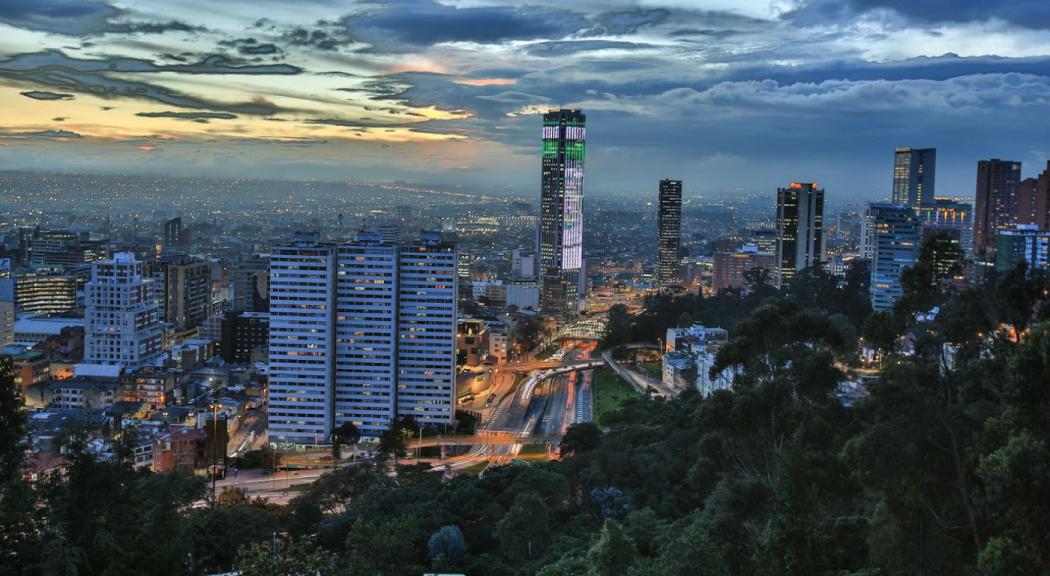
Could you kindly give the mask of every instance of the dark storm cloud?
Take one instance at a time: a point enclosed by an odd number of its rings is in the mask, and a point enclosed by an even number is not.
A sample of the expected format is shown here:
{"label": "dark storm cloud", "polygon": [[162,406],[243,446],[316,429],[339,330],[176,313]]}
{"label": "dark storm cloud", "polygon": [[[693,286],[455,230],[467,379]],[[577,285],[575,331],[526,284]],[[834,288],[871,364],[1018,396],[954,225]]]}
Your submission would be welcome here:
{"label": "dark storm cloud", "polygon": [[56,100],[71,100],[75,98],[73,94],[59,93],[44,91],[33,90],[31,91],[20,92],[20,94],[26,97],[38,100],[43,100],[47,101]]}
{"label": "dark storm cloud", "polygon": [[66,130],[46,130],[44,131],[22,132],[6,135],[21,138],[31,138],[54,139],[77,139],[82,138],[82,135],[78,133]]}
{"label": "dark storm cloud", "polygon": [[378,9],[363,14],[345,17],[341,23],[366,41],[382,49],[396,49],[397,45],[424,46],[456,41],[489,44],[517,40],[560,38],[589,27],[589,22],[582,15],[563,9],[501,6],[461,8],[438,3],[431,0],[413,0],[409,2],[383,2]]}
{"label": "dark storm cloud", "polygon": [[310,29],[302,27],[296,27],[286,31],[281,35],[281,40],[291,46],[308,47],[323,51],[335,51],[354,43],[353,37],[341,25],[324,22],[319,22],[318,28]]}
{"label": "dark storm cloud", "polygon": [[262,42],[250,37],[236,38],[218,41],[220,46],[235,48],[240,54],[248,56],[267,55],[279,54],[280,50],[275,44]]}
{"label": "dark storm cloud", "polygon": [[153,118],[167,118],[181,120],[191,121],[199,123],[207,123],[213,119],[235,119],[239,117],[235,114],[220,112],[184,112],[165,111],[161,112],[140,112],[135,114],[135,116]]}
{"label": "dark storm cloud", "polygon": [[104,2],[89,0],[4,0],[0,5],[0,21],[19,28],[76,35],[102,32],[108,25],[108,19],[119,15],[120,11]]}
{"label": "dark storm cloud", "polygon": [[204,31],[203,26],[192,26],[179,21],[155,22],[145,22],[121,20],[125,15],[124,11],[100,0],[2,0],[0,4],[0,21],[15,27],[75,36],[82,35],[94,35],[108,33],[126,33],[159,34],[172,31],[187,32]]}
{"label": "dark storm cloud", "polygon": [[105,33],[142,34],[161,34],[169,32],[203,32],[208,30],[203,26],[194,26],[178,21],[172,20],[165,22],[111,22],[105,29]]}
{"label": "dark storm cloud", "polygon": [[923,24],[983,22],[996,18],[1024,28],[1037,29],[1050,29],[1050,4],[1045,0],[1010,0],[1003,2],[994,2],[987,0],[923,0],[919,1],[897,0],[813,0],[785,17],[813,22],[846,19],[875,10],[889,10],[909,20]]}
{"label": "dark storm cloud", "polygon": [[71,58],[61,52],[52,50],[18,55],[0,62],[0,77],[19,82],[32,83],[107,98],[126,98],[150,100],[178,107],[216,110],[253,115],[271,115],[283,110],[262,96],[246,102],[219,102],[185,94],[163,87],[114,76],[115,73],[129,74],[140,73],[169,72],[185,74],[296,74],[302,71],[298,68],[282,64],[266,65],[241,65],[222,56],[210,56],[192,64],[158,65],[146,60],[128,58],[82,59]]}

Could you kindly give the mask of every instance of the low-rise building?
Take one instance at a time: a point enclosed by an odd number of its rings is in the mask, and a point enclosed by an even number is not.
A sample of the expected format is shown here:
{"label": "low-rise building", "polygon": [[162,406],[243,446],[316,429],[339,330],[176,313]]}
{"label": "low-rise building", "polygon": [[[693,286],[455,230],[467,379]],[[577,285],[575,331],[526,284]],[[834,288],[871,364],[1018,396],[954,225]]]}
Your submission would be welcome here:
{"label": "low-rise building", "polygon": [[673,389],[680,389],[691,384],[695,386],[702,396],[707,396],[716,390],[730,389],[736,372],[732,369],[725,369],[712,376],[711,372],[719,348],[728,338],[728,332],[721,328],[709,328],[699,324],[684,328],[672,328],[667,330],[663,360],[664,364],[664,385]]}
{"label": "low-rise building", "polygon": [[159,434],[154,438],[152,450],[152,471],[160,473],[177,470],[192,473],[206,465],[206,447],[207,435],[203,430],[191,427],[179,427],[173,426],[165,433]]}

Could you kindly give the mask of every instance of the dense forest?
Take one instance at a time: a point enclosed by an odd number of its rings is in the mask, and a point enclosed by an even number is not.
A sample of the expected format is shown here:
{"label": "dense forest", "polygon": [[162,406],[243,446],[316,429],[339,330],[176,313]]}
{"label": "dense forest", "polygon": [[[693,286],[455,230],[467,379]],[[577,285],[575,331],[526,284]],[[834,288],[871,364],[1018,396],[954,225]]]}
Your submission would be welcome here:
{"label": "dense forest", "polygon": [[[206,493],[201,479],[134,471],[126,459],[97,461],[74,435],[69,442],[70,467],[65,477],[33,485],[21,481],[23,417],[7,365],[0,385],[0,573],[43,575],[203,574],[235,569],[246,575],[418,575],[432,570],[479,575],[731,575],[1050,575],[1050,283],[1041,272],[1017,268],[972,287],[955,284],[954,260],[928,242],[918,265],[905,275],[906,294],[893,312],[870,313],[862,270],[839,283],[822,271],[808,271],[784,294],[762,283],[749,295],[654,297],[643,314],[613,319],[606,345],[657,337],[666,326],[697,321],[732,328],[730,340],[719,352],[717,368],[738,367],[735,389],[702,398],[690,391],[671,401],[636,398],[603,420],[603,430],[590,423],[573,426],[564,440],[560,461],[494,469],[479,477],[462,475],[447,481],[419,466],[399,466],[383,461],[349,467],[324,476],[283,508],[227,491],[212,506],[190,507]],[[834,391],[858,364],[858,339],[880,350],[881,377],[868,386],[869,397],[846,408]]]}

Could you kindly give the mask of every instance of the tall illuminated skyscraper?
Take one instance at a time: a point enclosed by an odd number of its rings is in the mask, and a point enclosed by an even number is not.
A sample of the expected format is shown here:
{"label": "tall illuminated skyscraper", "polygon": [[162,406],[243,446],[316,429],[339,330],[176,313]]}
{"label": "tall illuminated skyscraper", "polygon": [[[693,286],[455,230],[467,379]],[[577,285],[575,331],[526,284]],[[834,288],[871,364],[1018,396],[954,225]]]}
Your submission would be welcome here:
{"label": "tall illuminated skyscraper", "polygon": [[824,258],[824,232],[823,228],[824,208],[824,190],[817,187],[816,183],[805,183],[793,182],[786,188],[779,188],[777,192],[777,240],[776,267],[774,271],[774,281],[777,286],[784,286],[792,280],[797,272],[807,267],[822,265]]}
{"label": "tall illuminated skyscraper", "polygon": [[542,171],[541,214],[538,252],[540,260],[539,273],[542,279],[541,290],[541,311],[560,316],[571,316],[578,312],[583,289],[583,219],[582,215],[584,184],[585,138],[585,115],[579,110],[548,111],[544,116],[542,138]]}
{"label": "tall illuminated skyscraper", "polygon": [[894,169],[892,191],[892,203],[900,205],[906,205],[916,209],[933,201],[935,192],[936,148],[918,149],[907,147],[898,147],[895,153]]}
{"label": "tall illuminated skyscraper", "polygon": [[662,289],[668,289],[680,283],[679,274],[679,264],[681,240],[681,224],[682,180],[660,180],[659,190],[658,235],[657,266],[657,286]]}

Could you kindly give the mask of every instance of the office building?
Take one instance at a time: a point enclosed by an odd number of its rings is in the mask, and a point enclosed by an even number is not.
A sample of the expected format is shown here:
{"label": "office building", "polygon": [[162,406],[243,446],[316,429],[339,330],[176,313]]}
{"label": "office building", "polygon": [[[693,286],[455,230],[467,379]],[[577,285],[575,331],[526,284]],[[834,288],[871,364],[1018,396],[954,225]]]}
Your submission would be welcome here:
{"label": "office building", "polygon": [[872,203],[868,209],[874,224],[874,251],[871,270],[870,294],[872,307],[876,310],[890,310],[903,293],[900,278],[903,269],[914,266],[918,258],[921,239],[921,222],[911,206],[881,203]]}
{"label": "office building", "polygon": [[715,252],[713,262],[712,288],[716,293],[725,290],[736,290],[749,291],[753,288],[748,280],[748,272],[758,269],[762,269],[771,274],[775,265],[776,258],[775,254],[761,252],[755,244],[746,244],[738,249],[728,246]]}
{"label": "office building", "polygon": [[19,312],[38,314],[75,314],[78,310],[78,277],[62,266],[38,266],[27,272],[15,274],[14,285],[14,292],[16,308]]}
{"label": "office building", "polygon": [[208,316],[211,304],[211,268],[208,261],[184,255],[164,255],[160,259],[146,263],[146,274],[155,280],[154,294],[160,306],[161,321],[166,322],[179,331],[197,328]]}
{"label": "office building", "polygon": [[536,259],[535,255],[532,251],[527,252],[520,249],[513,249],[511,260],[511,276],[517,278],[534,278],[536,274]]}
{"label": "office building", "polygon": [[261,347],[265,347],[269,340],[269,313],[244,311],[240,312],[229,312],[221,322],[220,353],[223,359],[228,363],[241,364],[248,364],[251,360],[253,351]]}
{"label": "office building", "polygon": [[918,209],[917,213],[923,231],[922,235],[924,239],[936,233],[945,234],[957,243],[963,254],[968,257],[972,257],[973,241],[973,210],[971,204],[962,202],[947,198],[936,198],[931,202],[926,204]]}
{"label": "office building", "polygon": [[175,217],[165,222],[164,227],[164,241],[163,246],[166,248],[180,247],[183,229],[182,226],[182,221],[180,217]]}
{"label": "office building", "polygon": [[665,290],[680,284],[679,264],[681,240],[682,180],[660,180],[659,187],[658,212],[657,285],[661,289]]}
{"label": "office building", "polygon": [[235,264],[232,269],[231,276],[233,291],[233,311],[248,311],[265,312],[269,310],[269,254],[254,254],[244,260]]}
{"label": "office building", "polygon": [[363,233],[351,243],[320,243],[311,235],[298,236],[295,242],[275,248],[271,254],[270,347],[270,437],[275,443],[327,443],[333,427],[351,421],[366,434],[379,434],[397,416],[412,416],[422,424],[451,424],[454,418],[457,257],[456,244],[443,240],[438,233],[424,232],[419,240],[401,244],[386,243],[377,233]]}
{"label": "office building", "polygon": [[918,149],[907,147],[898,147],[895,152],[894,169],[892,187],[892,203],[900,205],[906,205],[916,209],[934,199],[935,193],[936,150],[932,148]]}
{"label": "office building", "polygon": [[508,306],[514,306],[520,310],[538,310],[540,299],[540,289],[538,284],[535,280],[527,279],[522,280],[510,280],[505,283],[505,304]]}
{"label": "office building", "polygon": [[[14,343],[15,305],[15,291],[14,280],[8,276],[0,274],[0,349]],[[4,268],[0,267],[0,273],[4,272]],[[11,264],[7,259],[7,267]]]}
{"label": "office building", "polygon": [[546,113],[543,118],[542,141],[542,173],[541,212],[538,249],[541,280],[541,308],[543,312],[561,316],[572,316],[578,312],[584,284],[583,263],[583,211],[586,116],[580,111],[563,109]]}
{"label": "office building", "polygon": [[35,229],[32,233],[29,247],[31,264],[35,266],[73,266],[84,263],[90,263],[108,256],[109,239],[93,236],[87,232],[64,229]]}
{"label": "office building", "polygon": [[133,369],[156,362],[162,355],[163,327],[159,318],[159,307],[154,296],[155,282],[144,275],[143,265],[131,253],[116,253],[112,259],[98,261],[93,264],[91,280],[86,287],[85,363],[112,365]]}
{"label": "office building", "polygon": [[14,330],[15,318],[13,302],[0,299],[0,349],[14,343],[15,334]]}
{"label": "office building", "polygon": [[1048,262],[1048,252],[1050,252],[1050,231],[1040,229],[1038,226],[1030,224],[1020,224],[1010,229],[997,232],[996,237],[996,269],[1001,272],[1011,269],[1020,261],[1026,262],[1029,270],[1036,269],[1046,269]]}
{"label": "office building", "polygon": [[1018,183],[1018,212],[1015,220],[1017,224],[1033,224],[1043,229],[1050,229],[1050,161],[1048,161],[1046,170],[1037,177],[1025,179]]}
{"label": "office building", "polygon": [[994,262],[995,236],[997,232],[1011,229],[1016,222],[1018,211],[1018,184],[1020,183],[1021,163],[1007,160],[991,159],[978,162],[975,203],[974,244],[974,257]]}
{"label": "office building", "polygon": [[820,266],[824,260],[824,204],[825,192],[814,183],[805,183],[793,182],[786,188],[779,188],[777,192],[777,240],[776,263],[773,277],[775,285],[779,287],[788,285],[798,271],[811,266]]}

